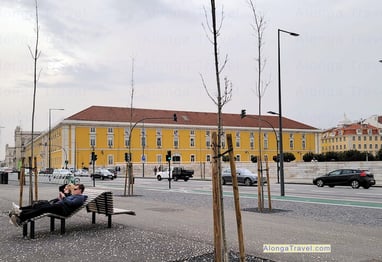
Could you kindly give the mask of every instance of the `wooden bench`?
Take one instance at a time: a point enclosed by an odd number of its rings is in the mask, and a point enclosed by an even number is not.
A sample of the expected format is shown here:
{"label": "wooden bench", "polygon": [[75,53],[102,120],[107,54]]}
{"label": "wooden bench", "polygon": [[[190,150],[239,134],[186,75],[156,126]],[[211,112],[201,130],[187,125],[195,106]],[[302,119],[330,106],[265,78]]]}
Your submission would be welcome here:
{"label": "wooden bench", "polygon": [[30,238],[33,239],[35,238],[35,221],[44,217],[50,217],[50,230],[52,233],[55,229],[55,219],[59,219],[61,223],[61,234],[65,234],[65,221],[69,218],[77,213],[81,210],[86,207],[87,212],[92,212],[92,224],[95,224],[96,220],[96,214],[105,214],[108,218],[108,228],[111,228],[112,222],[112,216],[115,215],[122,214],[135,215],[135,211],[117,208],[114,208],[113,197],[112,192],[103,191],[95,190],[87,190],[83,193],[89,197],[87,199],[82,206],[78,208],[69,215],[65,216],[49,213],[45,213],[39,216],[29,219],[23,223],[23,237],[26,237],[28,233],[28,224],[30,224]]}

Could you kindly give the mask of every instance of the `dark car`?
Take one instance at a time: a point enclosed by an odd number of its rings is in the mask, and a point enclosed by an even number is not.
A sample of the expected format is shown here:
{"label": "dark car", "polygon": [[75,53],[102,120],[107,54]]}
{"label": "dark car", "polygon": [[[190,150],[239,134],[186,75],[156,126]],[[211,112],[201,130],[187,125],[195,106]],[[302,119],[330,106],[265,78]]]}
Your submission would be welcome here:
{"label": "dark car", "polygon": [[114,174],[112,173],[108,170],[104,168],[100,168],[95,171],[95,173],[93,173],[89,176],[93,179],[94,178],[100,178],[102,180],[106,179],[110,179],[113,180],[114,178]]}
{"label": "dark car", "polygon": [[376,184],[375,183],[374,175],[367,170],[355,169],[340,169],[329,172],[328,174],[313,179],[313,184],[319,187],[323,187],[324,185],[328,185],[329,187],[340,186],[350,186],[355,189],[361,186],[367,189],[371,186]]}
{"label": "dark car", "polygon": [[40,174],[53,174],[54,168],[43,168],[45,169],[41,169],[39,173]]}

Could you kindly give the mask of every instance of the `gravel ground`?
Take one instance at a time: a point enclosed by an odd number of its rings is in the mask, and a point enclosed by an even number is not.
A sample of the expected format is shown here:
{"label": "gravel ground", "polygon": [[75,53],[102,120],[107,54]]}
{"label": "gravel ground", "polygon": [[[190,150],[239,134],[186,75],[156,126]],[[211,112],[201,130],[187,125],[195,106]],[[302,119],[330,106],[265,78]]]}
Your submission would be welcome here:
{"label": "gravel ground", "polygon": [[[105,216],[97,216],[97,224],[93,225],[89,222],[89,215],[83,210],[68,220],[65,235],[60,235],[58,230],[49,233],[49,220],[44,218],[36,222],[35,239],[22,238],[22,228],[10,224],[8,213],[17,191],[16,186],[0,185],[0,221],[2,232],[0,236],[0,261],[39,261],[43,262],[50,261],[60,262],[77,261],[91,262],[100,261],[135,261],[139,262],[146,261],[214,261],[213,246],[201,240],[181,235],[165,234],[114,222],[112,228],[106,228],[107,220]],[[240,261],[237,253],[230,251],[229,256],[229,261]],[[257,257],[247,255],[247,261],[271,261]],[[55,228],[59,229],[58,223]]]}
{"label": "gravel ground", "polygon": [[[177,260],[177,262],[179,261],[184,262],[214,262],[214,253],[209,253],[198,256],[192,257],[188,259],[184,260]],[[263,259],[258,257],[247,255],[246,254],[245,261],[250,262],[272,262],[271,260]],[[230,262],[233,262],[240,261],[240,254],[230,251],[228,254],[228,258]]]}
{"label": "gravel ground", "polygon": [[[36,223],[36,240],[22,239],[22,230],[8,224],[8,212],[11,202],[17,199],[18,191],[16,186],[8,185],[0,185],[0,221],[2,232],[0,236],[0,261],[91,261],[180,261],[214,261],[213,246],[210,241],[196,236],[192,237],[178,233],[168,233],[165,229],[158,231],[139,226],[139,223],[130,223],[130,216],[126,216],[127,222],[118,222],[119,217],[115,220],[111,229],[106,228],[106,217],[98,216],[96,225],[89,224],[89,215],[84,211],[73,217],[68,221],[66,234],[62,236],[57,232],[49,233],[49,220],[43,220],[47,223]],[[349,207],[344,207],[325,205],[314,204],[278,201],[272,201],[273,209],[269,217],[278,216],[282,219],[288,217],[297,219],[303,217],[312,221],[325,222],[334,220],[339,225],[357,225],[380,229],[382,225],[382,213],[377,209],[369,209]],[[205,195],[184,194],[175,192],[164,193],[136,188],[135,197],[154,202],[168,202],[177,204],[175,209],[179,209],[179,202],[188,209],[203,207],[212,208],[211,196]],[[244,213],[257,213],[257,200],[241,198],[241,208]],[[226,197],[224,203],[226,209],[234,209],[232,197]],[[246,261],[272,261],[253,255],[247,255]],[[237,253],[230,250],[229,261],[240,261]],[[115,190],[114,194],[120,204],[124,203],[120,190]],[[53,188],[41,190],[49,195],[56,190],[52,185],[46,185]],[[300,261],[312,261],[301,256]],[[137,215],[137,219],[142,219],[146,223],[145,218]],[[314,261],[322,261],[318,255]],[[158,206],[157,215],[162,214]],[[156,207],[144,207],[151,210]],[[332,242],[334,247],[340,245]],[[255,251],[255,255],[263,253]],[[297,236],[303,232],[296,232]],[[333,261],[346,261],[344,260],[329,260]],[[329,235],[330,229],[326,229]]]}

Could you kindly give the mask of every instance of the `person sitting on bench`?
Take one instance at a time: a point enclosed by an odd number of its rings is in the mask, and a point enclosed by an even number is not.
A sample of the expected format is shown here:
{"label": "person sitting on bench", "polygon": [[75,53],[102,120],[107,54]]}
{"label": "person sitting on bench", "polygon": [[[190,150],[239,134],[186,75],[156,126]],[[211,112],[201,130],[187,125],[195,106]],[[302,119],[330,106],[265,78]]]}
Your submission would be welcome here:
{"label": "person sitting on bench", "polygon": [[63,216],[67,216],[79,207],[83,205],[87,198],[87,196],[83,194],[85,188],[83,184],[77,184],[74,188],[71,195],[66,197],[62,197],[62,199],[54,203],[47,202],[36,206],[26,210],[16,210],[12,216],[10,221],[16,226],[21,226],[23,222],[27,221],[27,220],[41,215],[45,213],[50,213]]}

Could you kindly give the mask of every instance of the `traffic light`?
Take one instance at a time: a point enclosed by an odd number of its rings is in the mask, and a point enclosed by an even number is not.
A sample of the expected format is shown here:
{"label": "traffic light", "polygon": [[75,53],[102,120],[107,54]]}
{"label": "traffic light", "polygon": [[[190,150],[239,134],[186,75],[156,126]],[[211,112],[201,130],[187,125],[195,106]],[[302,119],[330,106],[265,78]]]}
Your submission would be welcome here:
{"label": "traffic light", "polygon": [[129,162],[130,160],[129,153],[126,152],[125,155],[125,162]]}
{"label": "traffic light", "polygon": [[247,117],[246,116],[246,109],[242,109],[241,112],[241,118]]}
{"label": "traffic light", "polygon": [[173,119],[176,123],[177,121],[177,116],[175,112],[173,115]]}
{"label": "traffic light", "polygon": [[91,159],[94,163],[97,159],[97,156],[94,151],[93,153],[92,151],[91,155]]}
{"label": "traffic light", "polygon": [[166,157],[166,161],[170,162],[171,160],[171,150],[168,150],[167,153]]}

